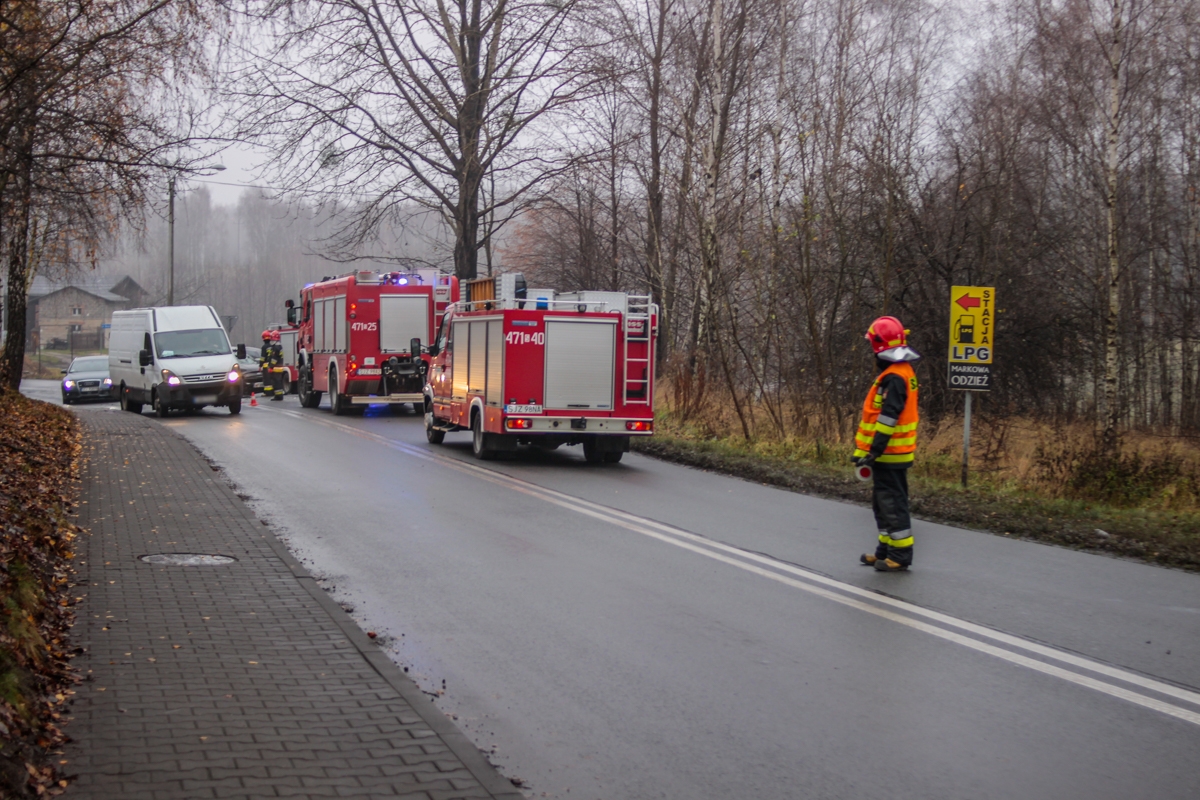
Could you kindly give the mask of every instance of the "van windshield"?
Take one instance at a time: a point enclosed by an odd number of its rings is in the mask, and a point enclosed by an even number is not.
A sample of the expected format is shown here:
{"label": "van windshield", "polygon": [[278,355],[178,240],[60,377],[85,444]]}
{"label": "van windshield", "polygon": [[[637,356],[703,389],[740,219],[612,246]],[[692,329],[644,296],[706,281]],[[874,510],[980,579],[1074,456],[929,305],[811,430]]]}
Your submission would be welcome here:
{"label": "van windshield", "polygon": [[232,353],[225,331],[218,328],[197,330],[160,332],[154,335],[157,358],[163,359],[189,357],[205,355],[220,355]]}

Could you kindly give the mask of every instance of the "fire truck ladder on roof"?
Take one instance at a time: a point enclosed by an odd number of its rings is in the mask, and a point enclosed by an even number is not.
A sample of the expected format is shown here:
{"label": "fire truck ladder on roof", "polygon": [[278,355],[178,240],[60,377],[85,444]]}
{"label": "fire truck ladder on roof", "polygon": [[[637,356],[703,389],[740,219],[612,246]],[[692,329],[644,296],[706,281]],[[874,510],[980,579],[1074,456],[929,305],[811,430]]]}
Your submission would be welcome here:
{"label": "fire truck ladder on roof", "polygon": [[[624,354],[625,378],[623,385],[623,402],[627,405],[643,405],[650,406],[652,389],[651,382],[651,349],[648,344],[651,336],[651,314],[653,306],[650,295],[628,295],[625,319]],[[646,357],[636,358],[630,355],[630,342],[647,342]],[[633,377],[639,374],[643,377]]]}

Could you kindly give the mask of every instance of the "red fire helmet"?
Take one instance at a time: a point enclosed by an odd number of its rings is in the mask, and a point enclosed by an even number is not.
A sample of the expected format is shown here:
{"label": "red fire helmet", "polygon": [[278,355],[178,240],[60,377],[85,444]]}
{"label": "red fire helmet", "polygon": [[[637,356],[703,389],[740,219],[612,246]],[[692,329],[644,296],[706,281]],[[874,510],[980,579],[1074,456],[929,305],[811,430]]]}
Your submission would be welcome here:
{"label": "red fire helmet", "polygon": [[276,342],[281,340],[280,332],[277,330],[270,330],[269,333],[269,337],[271,341]]}
{"label": "red fire helmet", "polygon": [[883,316],[875,320],[867,330],[865,337],[870,343],[876,354],[892,348],[906,345],[908,332],[897,318],[890,316]]}

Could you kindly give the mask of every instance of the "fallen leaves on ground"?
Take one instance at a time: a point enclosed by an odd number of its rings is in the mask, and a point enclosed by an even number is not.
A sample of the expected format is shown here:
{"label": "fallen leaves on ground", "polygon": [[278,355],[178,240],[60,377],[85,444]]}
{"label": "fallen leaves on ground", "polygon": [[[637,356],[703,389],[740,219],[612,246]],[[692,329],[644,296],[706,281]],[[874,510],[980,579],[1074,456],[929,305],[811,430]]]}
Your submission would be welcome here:
{"label": "fallen leaves on ground", "polygon": [[64,792],[66,781],[54,759],[67,739],[57,725],[74,693],[68,639],[75,603],[81,600],[70,595],[73,572],[70,565],[78,531],[69,518],[77,500],[77,480],[82,448],[76,417],[59,407],[27,399],[10,390],[0,390],[0,683],[0,797],[53,797]]}

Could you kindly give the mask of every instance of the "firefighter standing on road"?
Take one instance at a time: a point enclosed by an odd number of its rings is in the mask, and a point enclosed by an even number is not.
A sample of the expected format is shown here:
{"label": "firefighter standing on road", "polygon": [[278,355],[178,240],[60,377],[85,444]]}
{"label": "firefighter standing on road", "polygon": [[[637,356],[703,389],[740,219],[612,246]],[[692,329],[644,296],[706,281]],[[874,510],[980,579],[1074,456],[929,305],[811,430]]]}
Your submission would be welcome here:
{"label": "firefighter standing on road", "polygon": [[880,373],[865,398],[862,418],[856,436],[853,460],[859,467],[870,465],[873,471],[873,507],[879,535],[875,553],[861,555],[861,563],[882,571],[904,571],[912,564],[913,546],[907,480],[907,471],[914,459],[918,421],[918,384],[913,365],[921,356],[907,346],[907,331],[896,317],[884,316],[873,321],[865,336],[872,346]]}
{"label": "firefighter standing on road", "polygon": [[285,369],[280,334],[278,330],[270,331],[269,364],[271,370],[273,391],[272,401],[284,401],[284,373]]}
{"label": "firefighter standing on road", "polygon": [[260,376],[262,383],[262,391],[264,396],[270,391],[271,385],[270,371],[267,366],[268,354],[270,347],[270,333],[267,329],[262,332],[262,342],[258,362],[260,369]]}
{"label": "firefighter standing on road", "polygon": [[272,401],[282,401],[284,397],[284,386],[283,373],[285,368],[283,364],[283,354],[279,331],[272,330],[263,332],[264,342],[261,361],[264,384],[264,394],[272,394]]}

